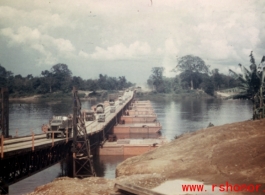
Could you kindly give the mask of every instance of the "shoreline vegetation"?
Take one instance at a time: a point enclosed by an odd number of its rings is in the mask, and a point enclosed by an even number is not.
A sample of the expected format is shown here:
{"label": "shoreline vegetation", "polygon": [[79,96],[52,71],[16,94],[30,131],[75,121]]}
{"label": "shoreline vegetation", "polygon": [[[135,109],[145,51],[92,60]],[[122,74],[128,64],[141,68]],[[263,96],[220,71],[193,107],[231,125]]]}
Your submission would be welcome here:
{"label": "shoreline vegetation", "polygon": [[[200,90],[193,90],[185,92],[176,94],[177,93],[158,93],[149,91],[143,92],[137,92],[135,98],[142,100],[142,99],[155,100],[159,100],[164,99],[164,100],[185,99],[193,98],[200,99],[206,99],[219,98],[217,97],[211,96],[205,93],[204,91]],[[17,101],[32,102],[41,100],[52,101],[56,101],[60,100],[71,99],[72,98],[72,94],[70,93],[56,92],[52,93],[37,95],[19,96],[21,97],[13,96],[12,95],[9,97],[9,101]],[[104,93],[95,93],[87,97],[83,94],[79,94],[79,99],[85,101],[85,100],[89,101],[104,100],[108,99],[108,94],[112,93],[114,91],[107,91]]]}
{"label": "shoreline vegetation", "polygon": [[[97,79],[85,79],[73,75],[71,71],[66,64],[58,63],[60,64],[53,65],[50,70],[43,70],[40,75],[35,77],[30,74],[25,77],[19,75],[15,75],[10,71],[0,65],[0,71],[2,76],[0,79],[0,87],[4,87],[8,88],[10,96],[10,100],[19,101],[35,101],[39,99],[51,101],[55,101],[52,99],[67,99],[72,97],[71,90],[72,92],[72,85],[84,92],[94,92],[87,97],[88,93],[78,97],[81,99],[86,100],[107,99],[107,93],[103,92],[123,90],[133,87],[138,88],[135,83],[128,81],[125,76],[112,77],[107,75],[99,74]],[[151,70],[151,74],[147,80],[144,87],[154,91],[152,92],[146,92],[145,90],[141,90],[138,94],[138,98],[146,97],[150,100],[160,98],[166,99],[195,98],[212,98],[217,97],[216,92],[230,89],[237,88],[242,90],[242,79],[237,79],[241,76],[235,76],[237,74],[233,72],[233,76],[220,73],[218,69],[211,70],[199,56],[187,55],[180,58],[177,62],[177,66],[173,68],[172,72],[181,72],[173,77],[168,77],[164,76],[164,67],[153,67]],[[221,92],[218,95],[231,96],[231,94]],[[251,83],[243,82],[244,85],[252,86]],[[251,59],[254,57],[251,53]]]}

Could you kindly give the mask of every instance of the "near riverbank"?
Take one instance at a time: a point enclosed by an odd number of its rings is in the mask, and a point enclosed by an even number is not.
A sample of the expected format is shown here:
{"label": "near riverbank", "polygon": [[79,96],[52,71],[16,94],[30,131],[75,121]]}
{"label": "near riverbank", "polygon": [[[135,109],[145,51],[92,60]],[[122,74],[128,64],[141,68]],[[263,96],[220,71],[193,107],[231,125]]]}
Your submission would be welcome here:
{"label": "near riverbank", "polygon": [[[176,192],[176,185],[181,190],[180,181],[188,183],[191,180],[199,184],[201,183],[210,185],[220,185],[225,183],[243,185],[243,184],[252,185],[260,185],[258,192],[253,192],[253,194],[264,194],[265,186],[265,177],[264,179],[265,169],[264,165],[265,159],[265,119],[254,121],[247,121],[229,124],[199,130],[195,132],[185,134],[153,151],[127,159],[117,167],[116,172],[117,178],[113,179],[97,178],[76,179],[66,178],[59,178],[48,184],[37,188],[31,195],[40,194],[89,194],[97,195],[109,194],[114,191],[113,187],[115,182],[124,183],[128,183],[150,189],[160,186],[155,189],[161,193],[173,195],[174,194],[193,194],[190,192]],[[229,194],[252,194],[246,191],[244,192],[229,192]],[[219,191],[209,191],[203,194],[215,194]],[[159,185],[162,184],[169,184],[165,187]],[[164,183],[167,181],[171,181],[171,183]],[[227,194],[223,192],[220,194]]]}
{"label": "near riverbank", "polygon": [[[33,102],[41,100],[53,102],[55,102],[63,100],[70,100],[73,98],[71,93],[55,92],[56,93],[42,94],[26,96],[14,96],[10,95],[9,100],[10,101],[14,101],[29,102]],[[98,94],[93,95],[90,97],[84,97],[84,94],[81,94],[79,95],[80,99],[84,100],[88,100],[88,101],[92,100],[96,100],[96,99],[101,96]]]}

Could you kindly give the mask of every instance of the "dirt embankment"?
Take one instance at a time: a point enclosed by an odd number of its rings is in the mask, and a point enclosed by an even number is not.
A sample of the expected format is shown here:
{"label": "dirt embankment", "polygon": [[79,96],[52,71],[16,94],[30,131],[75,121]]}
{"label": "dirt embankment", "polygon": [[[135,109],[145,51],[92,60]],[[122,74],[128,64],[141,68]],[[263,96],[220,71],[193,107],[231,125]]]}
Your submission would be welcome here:
{"label": "dirt embankment", "polygon": [[[38,188],[33,194],[52,194],[56,192],[57,195],[62,194],[72,194],[73,186],[77,186],[79,194],[109,194],[113,189],[114,182],[126,182],[146,188],[153,188],[159,185],[165,181],[177,179],[187,179],[194,180],[208,184],[224,184],[228,182],[231,184],[261,184],[260,191],[254,194],[264,194],[265,186],[265,126],[265,119],[254,121],[248,121],[213,127],[196,131],[196,132],[185,134],[179,138],[155,150],[136,157],[129,158],[119,165],[116,170],[117,178],[112,180],[100,178],[89,178],[81,180],[64,178],[58,179],[51,183]],[[104,183],[105,188],[97,182]],[[67,185],[68,180],[72,185]],[[235,194],[245,194],[240,192]],[[245,192],[247,195],[251,192]]]}

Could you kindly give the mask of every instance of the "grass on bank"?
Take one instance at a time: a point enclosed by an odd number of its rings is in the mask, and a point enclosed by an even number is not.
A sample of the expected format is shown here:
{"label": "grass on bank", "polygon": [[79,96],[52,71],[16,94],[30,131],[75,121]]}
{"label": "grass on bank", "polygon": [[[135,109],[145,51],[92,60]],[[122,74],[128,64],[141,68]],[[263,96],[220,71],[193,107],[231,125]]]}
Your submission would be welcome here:
{"label": "grass on bank", "polygon": [[[136,96],[135,97],[140,100],[167,100],[197,98],[214,98],[212,97],[200,90],[186,90],[179,93],[167,93],[147,92],[136,92]],[[66,92],[56,92],[44,94],[28,94],[20,92],[21,93],[15,93],[9,94],[10,99],[18,99],[29,98],[34,96],[41,100],[48,100],[46,101],[53,100],[57,100],[72,99],[73,97],[72,92],[64,93]],[[104,100],[108,100],[108,95],[114,93],[118,93],[114,91],[105,91],[99,93],[95,92],[90,94],[88,98],[84,93],[79,93],[78,95],[80,99],[93,99]]]}
{"label": "grass on bank", "polygon": [[136,98],[138,98],[140,100],[159,100],[163,99],[166,100],[175,99],[179,99],[200,98],[212,98],[214,97],[207,94],[203,91],[199,90],[187,90],[180,93],[166,93],[148,92],[137,92],[136,94]]}

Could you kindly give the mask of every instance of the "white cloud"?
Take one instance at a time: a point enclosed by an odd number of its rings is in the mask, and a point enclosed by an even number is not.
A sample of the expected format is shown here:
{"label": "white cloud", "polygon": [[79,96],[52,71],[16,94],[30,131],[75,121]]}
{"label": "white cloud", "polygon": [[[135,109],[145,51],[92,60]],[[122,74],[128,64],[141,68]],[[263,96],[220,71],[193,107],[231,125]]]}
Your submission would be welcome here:
{"label": "white cloud", "polygon": [[[30,28],[23,26],[18,29],[17,33],[15,33],[13,29],[9,28],[7,28],[1,29],[1,34],[9,38],[9,43],[12,44],[20,44],[25,43],[29,41],[31,42],[31,39],[35,39],[36,38],[36,34],[39,34],[35,31],[37,30],[31,30]],[[32,35],[34,36],[31,36]]]}
{"label": "white cloud", "polygon": [[177,74],[174,72],[172,72],[172,69],[176,66],[176,62],[177,56],[179,52],[179,48],[175,45],[178,43],[171,38],[169,38],[165,40],[163,49],[161,48],[156,49],[157,55],[161,55],[162,59],[162,63],[161,66],[165,68],[164,72],[164,76],[169,77],[173,77]]}
{"label": "white cloud", "polygon": [[145,56],[151,53],[151,49],[148,43],[144,42],[143,43],[138,41],[136,41],[128,46],[128,47],[122,43],[108,47],[105,49],[100,47],[96,47],[95,50],[95,52],[91,54],[91,58],[94,59],[106,60],[127,59],[135,58],[141,56]]}
{"label": "white cloud", "polygon": [[[32,29],[28,27],[24,26],[22,26],[16,31],[10,28],[7,28],[1,29],[0,34],[8,38],[9,47],[20,46],[25,50],[32,49],[39,52],[39,53],[43,55],[41,56],[37,59],[38,63],[42,63],[46,64],[53,63],[56,61],[57,57],[56,58],[57,55],[61,56],[68,55],[75,51],[75,48],[70,41],[62,38],[54,38],[46,34],[41,34],[38,29]],[[56,55],[52,52],[56,47]]]}
{"label": "white cloud", "polygon": [[[25,0],[21,1],[9,0],[3,0],[0,6],[0,40],[2,49],[1,56],[6,47],[21,47],[21,51],[28,51],[28,58],[36,58],[36,51],[40,54],[38,59],[39,63],[48,63],[61,61],[74,64],[91,64],[96,61],[104,60],[104,64],[116,65],[114,61],[121,59],[137,60],[137,64],[143,64],[149,72],[151,66],[164,66],[168,70],[174,67],[176,62],[176,55],[180,57],[189,54],[199,56],[214,68],[216,67],[224,69],[239,63],[248,64],[249,60],[248,55],[252,49],[257,59],[264,55],[265,31],[264,15],[265,1],[261,0],[221,0],[175,0],[151,1],[136,0],[132,1],[114,0],[110,1],[104,0],[99,1],[85,0],[68,1],[62,0],[51,1],[35,0]],[[84,69],[80,68],[80,73]]]}
{"label": "white cloud", "polygon": [[85,58],[89,58],[89,54],[83,51],[79,51],[78,56]]}
{"label": "white cloud", "polygon": [[173,55],[177,55],[179,51],[179,50],[176,46],[174,40],[171,38],[167,39],[166,38],[165,45],[165,51],[167,55],[169,54]]}
{"label": "white cloud", "polygon": [[75,51],[75,48],[70,41],[65,39],[60,38],[58,39],[51,39],[54,41],[54,45],[57,47],[60,52],[71,52]]}

